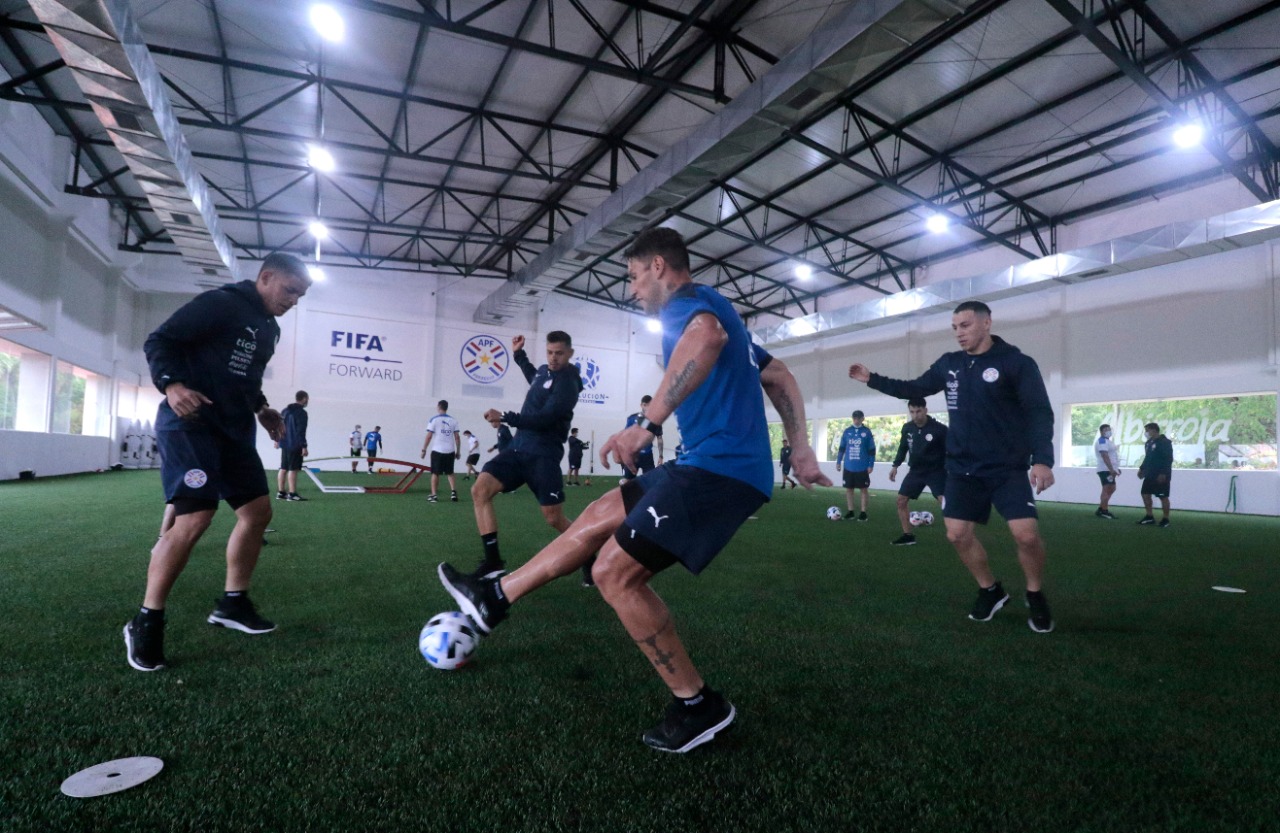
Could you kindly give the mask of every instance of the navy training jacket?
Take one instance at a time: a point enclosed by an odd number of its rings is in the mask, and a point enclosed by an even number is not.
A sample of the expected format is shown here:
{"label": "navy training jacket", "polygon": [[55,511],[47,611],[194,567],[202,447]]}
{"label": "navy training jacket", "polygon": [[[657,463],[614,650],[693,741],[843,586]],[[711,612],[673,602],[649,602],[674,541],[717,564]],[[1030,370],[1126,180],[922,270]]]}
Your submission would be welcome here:
{"label": "navy training jacket", "polygon": [[530,385],[520,412],[505,412],[501,421],[517,429],[512,446],[514,450],[537,456],[553,457],[557,460],[562,458],[582,384],[578,367],[570,363],[553,374],[545,363],[535,369],[524,350],[514,352],[514,358]]}

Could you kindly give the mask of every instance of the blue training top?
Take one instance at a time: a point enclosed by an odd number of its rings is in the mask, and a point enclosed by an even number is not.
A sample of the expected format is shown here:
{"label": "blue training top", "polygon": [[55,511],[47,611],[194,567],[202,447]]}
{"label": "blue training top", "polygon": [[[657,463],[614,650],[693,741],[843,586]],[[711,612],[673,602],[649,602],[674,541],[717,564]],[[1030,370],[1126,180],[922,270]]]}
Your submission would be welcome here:
{"label": "blue training top", "polygon": [[875,462],[876,448],[874,436],[870,430],[865,426],[851,426],[845,429],[842,435],[837,456],[841,460],[843,470],[851,472],[861,472],[870,471],[873,467]]}
{"label": "blue training top", "polygon": [[773,485],[773,465],[759,374],[773,358],[752,342],[738,314],[727,300],[710,287],[689,284],[677,291],[660,313],[663,335],[664,366],[668,364],[675,346],[690,320],[700,314],[714,314],[729,337],[709,375],[676,409],[685,452],[675,463],[700,468],[745,482],[770,498]]}

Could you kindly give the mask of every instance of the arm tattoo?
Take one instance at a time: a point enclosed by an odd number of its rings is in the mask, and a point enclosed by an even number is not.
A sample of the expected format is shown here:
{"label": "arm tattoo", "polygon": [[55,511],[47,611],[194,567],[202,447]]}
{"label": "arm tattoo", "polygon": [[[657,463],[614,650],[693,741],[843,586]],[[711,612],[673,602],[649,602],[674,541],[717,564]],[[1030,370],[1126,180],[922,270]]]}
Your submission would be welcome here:
{"label": "arm tattoo", "polygon": [[778,400],[773,403],[781,418],[786,433],[793,436],[798,432],[805,432],[805,426],[798,424],[794,405],[788,393],[783,392],[778,395]]}
{"label": "arm tattoo", "polygon": [[672,382],[664,396],[664,403],[673,411],[683,400],[688,392],[687,387],[689,380],[697,369],[697,360],[691,360],[673,377]]}
{"label": "arm tattoo", "polygon": [[641,646],[641,650],[649,657],[653,665],[661,671],[665,671],[669,675],[673,675],[677,672],[673,661],[675,654],[664,651],[658,644],[659,637],[670,628],[671,622],[669,613],[666,619],[660,628],[652,635],[644,638],[635,640],[637,644]]}

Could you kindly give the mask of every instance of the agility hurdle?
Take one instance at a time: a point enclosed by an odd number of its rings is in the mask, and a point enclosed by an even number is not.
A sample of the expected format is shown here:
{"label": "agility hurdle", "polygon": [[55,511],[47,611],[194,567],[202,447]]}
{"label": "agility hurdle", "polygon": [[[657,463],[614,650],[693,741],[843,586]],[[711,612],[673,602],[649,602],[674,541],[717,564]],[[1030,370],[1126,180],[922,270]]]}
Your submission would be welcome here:
{"label": "agility hurdle", "polygon": [[[320,469],[304,464],[303,470],[323,494],[363,494],[368,493],[401,494],[406,492],[422,475],[431,471],[430,466],[420,463],[375,457],[364,458],[371,464],[381,463],[408,467],[408,471],[403,473],[395,485],[383,487],[379,486],[370,487],[353,485],[347,486],[326,485],[319,478]],[[349,461],[355,458],[334,456],[306,461],[309,463],[334,460]]]}

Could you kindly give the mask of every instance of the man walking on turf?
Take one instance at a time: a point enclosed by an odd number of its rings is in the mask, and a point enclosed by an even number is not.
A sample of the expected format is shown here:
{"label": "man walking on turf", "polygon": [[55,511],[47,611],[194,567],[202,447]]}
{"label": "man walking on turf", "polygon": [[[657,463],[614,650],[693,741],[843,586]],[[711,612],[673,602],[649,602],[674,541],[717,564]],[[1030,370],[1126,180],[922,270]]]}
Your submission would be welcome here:
{"label": "man walking on turf", "polygon": [[578,437],[578,428],[572,428],[568,440],[568,485],[580,486],[580,469],[582,464],[584,451],[591,445]]}
{"label": "man walking on turf", "polygon": [[374,474],[374,460],[383,446],[383,438],[380,432],[380,425],[375,425],[374,429],[365,435],[364,440],[366,451],[368,470],[368,474]]}
{"label": "man walking on turf", "polygon": [[306,434],[308,416],[305,410],[309,402],[309,395],[304,391],[297,391],[294,401],[281,412],[284,429],[284,435],[278,444],[281,450],[281,464],[277,478],[278,489],[276,500],[305,501],[297,492],[297,478],[303,464],[303,460],[308,454]]}
{"label": "man walking on turf", "polygon": [[427,501],[434,503],[438,500],[438,486],[441,473],[447,475],[449,485],[451,489],[451,502],[458,502],[454,469],[454,462],[460,458],[460,438],[457,421],[447,413],[449,402],[441,399],[438,403],[438,412],[429,422],[421,456],[425,458],[430,449],[431,491]]}
{"label": "man walking on turf", "polygon": [[562,533],[570,524],[563,512],[564,488],[560,464],[582,383],[578,368],[570,362],[573,352],[571,336],[563,331],[553,331],[547,335],[546,351],[547,363],[535,368],[524,351],[525,337],[519,334],[512,341],[513,357],[530,385],[520,412],[488,410],[483,417],[492,424],[496,420],[517,429],[512,445],[486,463],[471,490],[477,526],[483,549],[483,560],[474,575],[482,576],[500,574],[505,567],[498,545],[498,528],[493,499],[498,493],[512,492],[527,483],[537,498],[546,523]]}
{"label": "man walking on turf", "polygon": [[860,510],[855,518],[860,522],[868,521],[867,514],[870,480],[870,474],[874,466],[876,451],[874,436],[870,430],[863,425],[864,413],[860,410],[854,410],[851,415],[853,424],[843,432],[837,454],[837,471],[843,470],[843,480],[846,493],[847,511],[844,519],[851,519],[855,517],[854,504],[856,490],[861,490]]}
{"label": "man walking on turf", "polygon": [[357,473],[359,459],[362,453],[364,435],[361,427],[358,423],[351,434],[349,438],[352,473]]}
{"label": "man walking on turf", "polygon": [[[643,448],[637,455],[635,470],[623,465],[621,480],[626,481],[634,478],[639,474],[648,472],[664,462],[664,456],[663,439],[661,426],[657,426],[657,431],[655,435],[655,444],[657,448],[657,460],[655,464],[654,448],[650,447]],[[639,411],[628,416],[626,423],[627,428],[646,418],[648,409],[652,401],[652,396],[644,395],[641,400]]]}
{"label": "man walking on turf", "polygon": [[1109,425],[1104,424],[1099,427],[1099,435],[1094,444],[1094,450],[1096,458],[1096,470],[1101,482],[1101,493],[1099,507],[1095,513],[1097,517],[1108,520],[1114,520],[1115,516],[1109,511],[1109,500],[1116,490],[1116,479],[1120,474],[1119,462],[1117,446],[1112,438],[1112,430]]}
{"label": "man walking on turf", "polygon": [[465,430],[462,435],[467,445],[467,455],[465,460],[466,470],[465,480],[470,481],[472,477],[478,474],[475,467],[480,458],[479,447],[479,439],[469,430]]}
{"label": "man walking on turf", "polygon": [[941,505],[945,506],[945,489],[946,483],[945,454],[947,427],[929,415],[926,401],[919,397],[908,400],[910,420],[902,427],[902,437],[888,479],[894,483],[899,468],[905,459],[909,462],[909,470],[900,487],[897,497],[897,511],[903,535],[891,542],[895,546],[914,545],[916,539],[909,522],[909,501],[918,498],[927,486]]}
{"label": "man walking on turf", "polygon": [[[785,489],[789,485],[794,489],[798,485],[794,479],[790,476],[792,468],[791,456],[792,452],[789,442],[786,438],[782,438],[779,459],[780,469],[782,477],[782,488]],[[676,455],[679,456],[679,450]]]}
{"label": "man walking on turf", "polygon": [[272,253],[262,262],[256,281],[243,281],[203,293],[179,309],[145,340],[144,349],[155,386],[165,395],[157,414],[157,435],[162,461],[161,472],[166,501],[174,507],[174,524],[152,548],[142,609],[123,627],[129,665],[140,671],[155,671],[167,667],[163,649],[166,601],[193,548],[211,523],[220,499],[230,504],[238,519],[227,543],[225,591],[207,622],[251,634],[270,633],[276,626],[258,614],[247,593],[272,511],[266,474],[255,446],[255,418],[277,442],[284,436],[281,415],[269,407],[262,391],[262,375],[281,333],[275,318],[288,312],[304,296],[311,283],[305,263],[290,254]]}
{"label": "man walking on turf", "polygon": [[1173,462],[1173,450],[1171,441],[1160,432],[1159,424],[1152,422],[1144,426],[1146,439],[1144,459],[1139,467],[1138,476],[1142,481],[1141,494],[1145,510],[1144,516],[1137,524],[1142,525],[1156,525],[1153,515],[1153,496],[1161,499],[1162,517],[1157,526],[1167,529],[1170,525],[1170,486]]}
{"label": "man walking on turf", "polygon": [[656,574],[678,562],[695,575],[705,568],[749,516],[768,500],[773,484],[772,458],[760,387],[764,388],[777,410],[792,446],[796,474],[802,485],[829,485],[808,442],[802,395],[784,364],[753,344],[736,310],[714,290],[691,283],[686,245],[675,230],[660,228],[641,233],[626,251],[630,294],[649,315],[659,315],[663,325],[663,352],[666,371],[646,418],[611,437],[601,449],[602,463],[612,460],[634,467],[638,450],[654,441],[656,428],[676,413],[688,453],[613,490],[591,504],[570,528],[523,566],[508,575],[488,580],[464,576],[447,564],[439,565],[440,579],[459,605],[486,634],[505,618],[512,603],[554,579],[571,574],[599,550],[594,575],[601,592],[673,696],[663,720],[643,735],[644,743],[660,751],[685,752],[708,741],[733,721],[736,709],[723,695],[707,686],[685,651],[667,607],[648,584]]}
{"label": "man walking on turf", "polygon": [[975,535],[975,525],[987,523],[993,505],[1007,521],[1026,581],[1026,601],[1030,611],[1028,626],[1037,633],[1050,633],[1055,626],[1042,587],[1046,555],[1039,531],[1034,497],[1054,484],[1053,413],[1037,363],[991,332],[991,309],[979,300],[961,303],[952,314],[952,327],[961,350],[943,355],[915,381],[896,380],[875,374],[862,364],[852,364],[848,376],[890,396],[901,398],[927,397],[945,389],[949,416],[944,514],[947,536],[980,588],[969,619],[988,622],[1009,598],[992,573],[985,548]]}

